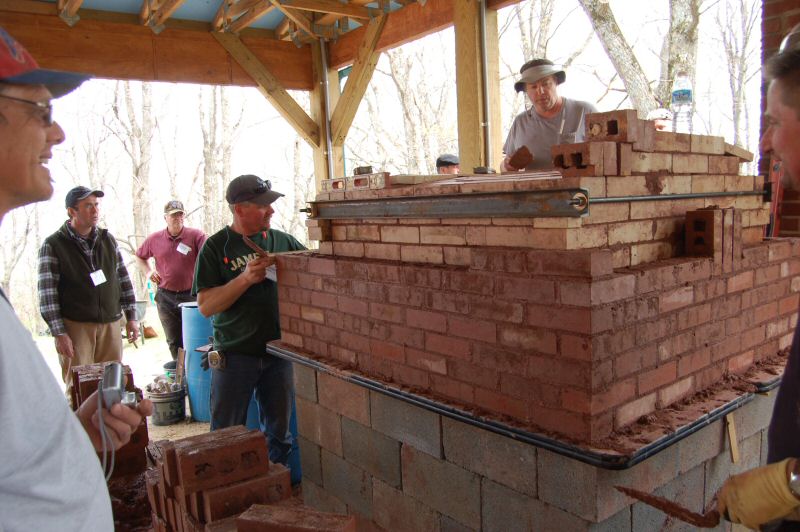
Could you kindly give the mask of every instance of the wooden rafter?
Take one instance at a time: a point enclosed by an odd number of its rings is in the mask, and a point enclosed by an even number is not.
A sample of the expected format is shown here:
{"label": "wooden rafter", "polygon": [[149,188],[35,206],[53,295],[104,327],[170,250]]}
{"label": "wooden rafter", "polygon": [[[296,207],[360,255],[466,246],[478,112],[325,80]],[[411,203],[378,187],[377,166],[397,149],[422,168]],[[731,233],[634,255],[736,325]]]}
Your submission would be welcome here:
{"label": "wooden rafter", "polygon": [[166,21],[186,0],[144,0],[140,12],[140,20],[142,24],[155,28],[162,26]]}
{"label": "wooden rafter", "polygon": [[248,11],[244,13],[235,20],[229,24],[229,30],[236,33],[249,26],[261,17],[274,9],[274,7],[268,2],[264,0],[259,0],[256,5],[252,6]]}
{"label": "wooden rafter", "polygon": [[83,0],[58,0],[58,11],[61,16],[74,17],[82,4]]}
{"label": "wooden rafter", "polygon": [[296,101],[291,97],[278,80],[264,65],[242,42],[239,37],[231,33],[217,32],[211,32],[214,37],[237,62],[253,79],[256,83],[260,92],[266,97],[279,112],[312,147],[320,148],[320,138],[319,127],[314,121]]}
{"label": "wooden rafter", "polygon": [[343,92],[331,116],[331,137],[334,145],[343,145],[344,141],[376,66],[380,53],[377,49],[378,42],[388,17],[385,15],[371,20],[366,27],[363,39],[359,46],[354,63]]}
{"label": "wooden rafter", "polygon": [[282,12],[282,13],[310,36],[317,39],[317,36],[313,30],[311,21],[304,15],[293,9],[284,6],[277,0],[270,0],[273,6]]}
{"label": "wooden rafter", "polygon": [[356,5],[352,3],[344,3],[337,0],[280,0],[282,5],[300,10],[305,10],[351,17],[357,19],[370,19],[370,9],[362,6]]}
{"label": "wooden rafter", "polygon": [[272,8],[271,4],[266,0],[223,0],[218,9],[212,24],[215,30],[219,31],[226,29],[231,30],[230,25],[235,21],[244,17],[249,16],[246,20],[239,23],[242,28],[250,24],[262,15],[266,13],[269,9],[262,11],[251,12],[251,10],[259,10],[259,8]]}
{"label": "wooden rafter", "polygon": [[81,6],[83,0],[58,0],[57,5],[58,15],[64,22],[70,26],[74,26],[80,18],[77,14],[78,11]]}
{"label": "wooden rafter", "polygon": [[284,18],[276,27],[274,31],[277,38],[282,39],[289,39],[289,33],[292,31],[291,26],[292,22],[289,18]]}

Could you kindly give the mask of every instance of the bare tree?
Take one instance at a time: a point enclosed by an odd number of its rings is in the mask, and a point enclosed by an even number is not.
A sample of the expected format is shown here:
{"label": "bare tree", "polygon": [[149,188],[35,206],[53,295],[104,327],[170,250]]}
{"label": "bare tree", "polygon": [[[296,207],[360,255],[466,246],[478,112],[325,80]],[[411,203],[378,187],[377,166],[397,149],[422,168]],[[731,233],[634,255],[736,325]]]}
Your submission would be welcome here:
{"label": "bare tree", "polygon": [[[116,234],[120,246],[132,255],[150,231],[150,174],[153,136],[157,126],[152,97],[152,89],[150,83],[134,83],[125,81],[117,83],[116,97],[112,109],[115,120],[110,129],[118,139],[129,159],[131,180],[130,187],[133,216],[133,232],[125,237]],[[146,281],[141,272],[134,268],[132,274],[137,294],[145,294]],[[134,87],[139,88],[134,98]]]}
{"label": "bare tree", "polygon": [[[438,154],[447,151],[457,151],[455,114],[451,112],[455,90],[453,65],[443,59],[442,54],[435,55],[430,53],[431,47],[417,45],[393,49],[384,54],[389,68],[382,61],[376,71],[382,79],[373,81],[365,98],[365,108],[368,119],[366,128],[362,122],[364,115],[357,116],[352,133],[348,137],[348,148],[356,165],[375,161],[378,168],[385,169],[393,167],[409,173],[429,173],[434,171],[434,161]],[[399,106],[402,129],[402,136],[387,136],[380,119],[380,98],[396,98]],[[385,87],[383,81],[388,81],[389,86]],[[392,92],[387,95],[384,90]]]}
{"label": "bare tree", "polygon": [[203,208],[203,219],[202,228],[208,234],[216,233],[230,218],[230,214],[224,201],[222,201],[225,189],[231,178],[231,158],[236,132],[240,125],[243,113],[241,107],[236,118],[232,117],[230,100],[224,87],[216,86],[202,89],[199,96],[200,104],[199,114],[203,143],[202,154],[202,197],[205,201]]}
{"label": "bare tree", "polygon": [[724,51],[729,78],[729,85],[732,107],[731,119],[733,124],[734,136],[733,140],[735,144],[749,145],[749,118],[745,86],[758,73],[759,51],[759,42],[755,38],[761,3],[753,0],[730,0],[717,11],[716,19],[719,35]]}
{"label": "bare tree", "polygon": [[4,217],[2,229],[4,244],[0,249],[0,287],[10,298],[11,288],[11,278],[14,271],[29,244],[32,234],[34,207],[29,206],[13,210]]}
{"label": "bare tree", "polygon": [[624,82],[629,97],[633,105],[641,114],[645,114],[650,110],[659,106],[652,91],[648,80],[638,60],[619,27],[608,2],[602,2],[598,0],[579,0],[615,69]]}

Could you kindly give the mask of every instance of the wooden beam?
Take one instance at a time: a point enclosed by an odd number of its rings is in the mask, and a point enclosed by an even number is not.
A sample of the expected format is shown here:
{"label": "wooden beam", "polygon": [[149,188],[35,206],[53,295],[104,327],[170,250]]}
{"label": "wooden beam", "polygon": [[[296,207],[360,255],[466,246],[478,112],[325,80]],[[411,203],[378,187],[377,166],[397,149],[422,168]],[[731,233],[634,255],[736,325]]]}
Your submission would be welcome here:
{"label": "wooden beam", "polygon": [[489,113],[488,119],[490,126],[490,135],[489,141],[492,157],[490,165],[488,160],[486,164],[493,167],[496,171],[501,171],[500,165],[503,157],[503,143],[507,132],[502,130],[502,121],[500,87],[499,31],[498,24],[498,12],[493,9],[486,9],[486,28],[488,89]]}
{"label": "wooden beam", "polygon": [[229,23],[229,30],[235,33],[239,33],[245,28],[249,26],[265,14],[274,9],[274,8],[267,0],[258,0],[257,2],[250,6],[249,10],[244,13],[235,20]]}
{"label": "wooden beam", "polygon": [[284,6],[277,0],[270,0],[273,6],[279,10],[288,18],[293,22],[301,29],[306,32],[309,36],[316,37],[316,36],[312,28],[310,20],[303,15],[290,8]]}
{"label": "wooden beam", "polygon": [[358,50],[352,71],[348,77],[343,93],[332,114],[331,119],[332,140],[334,145],[339,146],[343,145],[348,131],[371,78],[380,55],[376,49],[378,41],[386,24],[387,17],[385,15],[371,20],[366,29],[363,40]]}
{"label": "wooden beam", "polygon": [[166,21],[186,0],[165,0],[158,8],[154,14],[154,18],[149,23],[154,26],[162,26]]}
{"label": "wooden beam", "polygon": [[[102,78],[130,80],[177,82],[246,86],[256,86],[255,82],[219,45],[210,33],[210,24],[186,24],[186,29],[176,27],[181,21],[170,19],[165,30],[159,36],[140,24],[138,13],[114,17],[114,21],[89,19],[81,9],[81,23],[72,28],[66,27],[56,13],[55,4],[49,4],[49,14],[45,15],[10,12],[0,9],[0,26],[13,29],[13,34],[33,55],[43,68],[89,73]],[[263,37],[272,33],[248,29],[241,37],[242,41],[267,68],[276,73],[282,86],[294,90],[308,90],[312,89],[310,49],[299,49],[291,43]]]}
{"label": "wooden beam", "polygon": [[337,0],[279,0],[282,5],[300,10],[304,10],[317,12],[334,14],[342,16],[346,16],[357,19],[370,19],[370,9],[350,3],[344,3]]}
{"label": "wooden beam", "polygon": [[473,0],[455,0],[454,11],[455,48],[459,156],[460,162],[466,171],[478,166],[485,166],[485,137],[483,103],[482,76],[482,66],[480,50],[480,21],[479,17],[480,3]]}
{"label": "wooden beam", "polygon": [[315,148],[320,146],[320,134],[319,127],[285,90],[279,81],[237,36],[229,33],[213,32],[214,37],[223,47],[255,81],[259,90],[272,104],[281,115],[293,126],[300,136]]}
{"label": "wooden beam", "polygon": [[[331,24],[335,22],[341,18],[340,16],[333,13],[329,13],[321,16],[316,22],[322,25],[327,25]],[[351,5],[363,6],[375,0],[350,0]]]}
{"label": "wooden beam", "polygon": [[214,18],[211,23],[214,30],[219,31],[223,29],[225,25],[230,19],[230,11],[237,1],[238,0],[222,0],[218,8]]}
{"label": "wooden beam", "polygon": [[334,69],[324,69],[320,47],[321,42],[311,46],[315,89],[310,92],[310,107],[312,116],[320,128],[320,147],[313,150],[315,183],[317,192],[322,192],[321,184],[323,180],[344,175],[343,147],[331,145],[332,163],[333,170],[329,172],[327,154],[328,145],[325,126],[328,114],[325,107],[325,88],[327,84],[329,109],[334,107],[340,95],[339,88],[338,72]]}
{"label": "wooden beam", "polygon": [[[444,29],[453,24],[453,6],[454,0],[427,0],[424,6],[417,3],[409,5],[388,14],[389,18],[382,36],[378,43],[377,49],[382,52]],[[363,27],[346,33],[331,45],[330,65],[337,68],[343,68],[353,63],[358,45],[365,31]],[[516,4],[520,0],[488,0],[488,9],[496,10],[506,6]],[[331,20],[325,20],[326,15],[319,23],[331,23]]]}
{"label": "wooden beam", "polygon": [[71,18],[76,16],[77,12],[82,4],[83,0],[58,0],[58,8],[59,14],[63,17],[67,17]]}
{"label": "wooden beam", "polygon": [[[418,38],[441,30],[452,24],[453,16],[453,0],[428,0],[424,7],[418,4],[410,5],[386,15],[386,26],[377,44],[376,51],[384,51],[406,43]],[[351,64],[355,61],[358,48],[363,39],[367,29],[363,26],[342,35],[330,48],[330,66],[341,69]]]}

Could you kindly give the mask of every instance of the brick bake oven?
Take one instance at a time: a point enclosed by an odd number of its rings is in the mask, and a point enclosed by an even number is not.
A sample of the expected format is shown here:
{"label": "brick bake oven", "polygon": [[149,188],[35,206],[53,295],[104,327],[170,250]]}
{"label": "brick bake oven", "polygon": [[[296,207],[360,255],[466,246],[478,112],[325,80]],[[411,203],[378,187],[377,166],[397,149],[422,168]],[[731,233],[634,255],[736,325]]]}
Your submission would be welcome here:
{"label": "brick bake oven", "polygon": [[278,257],[282,340],[269,350],[294,361],[305,502],[322,510],[353,514],[366,530],[650,530],[680,528],[681,523],[614,490],[616,484],[667,497],[702,514],[726,476],[764,462],[766,434],[782,352],[789,346],[798,308],[800,244],[788,239],[764,239],[770,197],[760,177],[739,175],[740,164],[753,156],[717,137],[660,132],[630,110],[588,115],[586,143],[553,147],[554,173],[423,177],[377,174],[330,181],[313,203],[308,233],[319,242],[319,251]]}

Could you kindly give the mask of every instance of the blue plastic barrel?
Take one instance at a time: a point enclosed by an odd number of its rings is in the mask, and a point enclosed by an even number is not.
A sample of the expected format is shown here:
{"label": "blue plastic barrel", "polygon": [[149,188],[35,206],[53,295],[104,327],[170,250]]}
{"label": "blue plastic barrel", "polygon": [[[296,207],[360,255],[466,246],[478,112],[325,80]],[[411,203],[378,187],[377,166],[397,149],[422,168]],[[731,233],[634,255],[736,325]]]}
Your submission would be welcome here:
{"label": "blue plastic barrel", "polygon": [[[289,456],[287,465],[290,469],[291,477],[291,483],[294,485],[299,483],[302,479],[299,445],[297,439],[298,430],[297,429],[296,406],[294,398],[292,400],[292,411],[290,419],[290,431],[293,437],[293,441],[292,450]],[[260,429],[258,405],[255,399],[255,394],[254,394],[249,405],[247,414],[246,427],[250,429]]]}
{"label": "blue plastic barrel", "polygon": [[200,313],[196,302],[186,302],[179,305],[182,310],[182,331],[184,348],[186,353],[185,363],[189,400],[192,418],[196,421],[209,422],[210,418],[209,402],[211,383],[211,371],[203,370],[200,363],[202,355],[195,349],[209,343],[209,337],[213,335],[213,330],[211,320]]}

